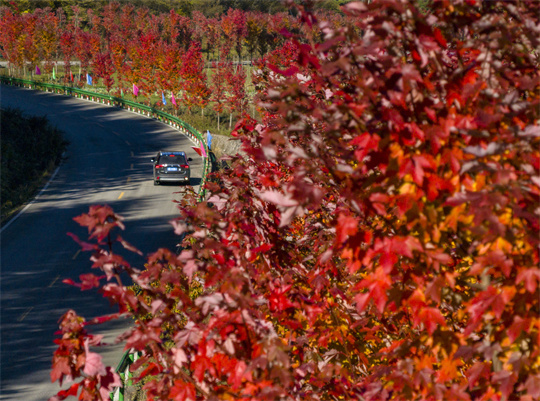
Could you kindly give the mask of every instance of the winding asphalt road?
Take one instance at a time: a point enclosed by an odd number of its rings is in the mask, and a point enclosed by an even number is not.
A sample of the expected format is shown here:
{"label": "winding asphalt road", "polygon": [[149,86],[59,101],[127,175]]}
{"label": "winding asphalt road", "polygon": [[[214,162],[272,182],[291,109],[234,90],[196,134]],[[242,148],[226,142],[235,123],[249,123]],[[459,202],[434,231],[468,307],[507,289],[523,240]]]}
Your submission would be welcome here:
{"label": "winding asphalt road", "polygon": [[[0,258],[1,277],[0,356],[1,372],[0,400],[45,401],[60,389],[58,383],[50,383],[50,370],[58,319],[70,308],[87,319],[115,311],[95,290],[82,292],[77,288],[61,283],[66,278],[78,279],[79,274],[91,272],[90,254],[79,250],[79,245],[66,235],[70,231],[84,240],[88,232],[73,221],[73,217],[88,211],[90,205],[107,204],[125,218],[126,231],[121,233],[122,237],[137,247],[146,255],[162,247],[173,249],[177,239],[169,222],[179,215],[174,201],[182,197],[178,186],[171,185],[153,186],[151,158],[160,150],[184,150],[191,159],[191,183],[198,191],[203,164],[201,159],[190,147],[194,145],[189,139],[165,124],[127,111],[65,96],[7,86],[0,86],[0,107],[18,107],[29,115],[46,115],[53,124],[63,131],[70,144],[57,174],[46,189],[20,216],[1,231]],[[103,350],[97,349],[102,355],[106,364],[115,368],[123,352],[122,345],[112,345]],[[113,342],[128,322],[118,322],[105,327],[106,340]],[[118,249],[114,250],[126,257],[130,263],[140,268],[144,267],[144,257]],[[90,328],[91,332],[103,333],[103,326]]]}

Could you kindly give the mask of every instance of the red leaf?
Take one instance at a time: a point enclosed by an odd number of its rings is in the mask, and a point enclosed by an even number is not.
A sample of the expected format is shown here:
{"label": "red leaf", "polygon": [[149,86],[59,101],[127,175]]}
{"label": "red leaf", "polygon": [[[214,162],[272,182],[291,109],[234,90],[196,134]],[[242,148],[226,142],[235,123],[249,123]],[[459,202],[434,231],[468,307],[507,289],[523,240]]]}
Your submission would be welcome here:
{"label": "red leaf", "polygon": [[338,221],[336,229],[336,241],[339,245],[344,242],[351,236],[357,233],[359,223],[357,219],[351,216],[340,214],[338,217]]}
{"label": "red leaf", "polygon": [[67,376],[71,375],[71,368],[69,364],[68,358],[62,356],[58,357],[54,356],[52,369],[50,374],[51,378],[51,382],[54,382],[58,380],[62,381],[63,376]]}
{"label": "red leaf", "polygon": [[80,383],[73,383],[68,389],[59,391],[57,394],[58,400],[62,400],[70,396],[72,396],[76,397],[78,392],[78,390]]}
{"label": "red leaf", "polygon": [[63,279],[62,282],[69,285],[75,286],[80,288],[81,286],[80,284],[75,282],[71,279]]}
{"label": "red leaf", "polygon": [[271,190],[260,193],[259,197],[263,200],[283,207],[288,207],[297,206],[298,202],[295,200],[288,194],[285,195],[277,191]]}
{"label": "red leaf", "polygon": [[440,311],[436,308],[428,307],[424,307],[426,308],[421,308],[419,312],[413,317],[415,324],[423,323],[424,326],[430,335],[436,330],[439,325],[444,326],[446,325],[446,322]]}
{"label": "red leaf", "polygon": [[105,375],[106,373],[105,367],[103,364],[101,355],[93,352],[87,352],[86,355],[85,365],[83,371],[87,376]]}
{"label": "red leaf", "polygon": [[86,242],[80,240],[76,235],[71,233],[67,233],[68,237],[69,236],[82,247],[82,251],[94,251],[100,248],[97,244],[93,244]]}
{"label": "red leaf", "polygon": [[538,287],[538,283],[540,280],[540,269],[536,268],[523,268],[518,274],[516,278],[516,284],[524,282],[525,287],[530,293],[534,293]]}
{"label": "red leaf", "polygon": [[370,296],[369,292],[365,292],[367,293],[362,293],[355,295],[356,308],[358,312],[358,313],[362,313],[365,309],[370,298]]}
{"label": "red leaf", "polygon": [[185,401],[189,400],[193,401],[196,399],[195,386],[191,383],[187,383],[182,380],[175,380],[174,385],[171,389],[169,393],[169,398],[175,401]]}
{"label": "red leaf", "polygon": [[117,241],[121,243],[124,248],[138,254],[142,256],[143,254],[142,252],[132,245],[126,241],[120,236],[117,236]]}
{"label": "red leaf", "polygon": [[244,377],[244,373],[246,372],[246,365],[243,361],[239,361],[231,373],[229,377],[229,383],[233,385],[231,386],[234,388],[239,388],[242,386],[242,382]]}
{"label": "red leaf", "polygon": [[447,47],[447,43],[439,28],[434,28],[434,36],[437,42],[444,48],[446,48]]}
{"label": "red leaf", "polygon": [[519,336],[523,331],[528,332],[529,332],[530,319],[524,319],[519,316],[514,316],[514,320],[510,327],[509,327],[507,331],[508,337],[511,342],[514,342]]}
{"label": "red leaf", "polygon": [[152,362],[141,372],[140,377],[145,377],[148,375],[156,375],[162,372],[164,370],[159,365],[153,362]]}
{"label": "red leaf", "polygon": [[513,372],[505,370],[501,370],[492,374],[491,383],[499,383],[499,389],[505,398],[508,399],[509,395],[513,392],[515,384],[517,380],[517,375]]}
{"label": "red leaf", "polygon": [[[193,275],[197,272],[198,268],[197,263],[192,259],[188,260],[184,266],[182,271],[187,275],[190,280],[192,279]],[[221,254],[213,254],[212,256],[217,260],[219,264],[223,265],[224,263],[224,259]],[[216,257],[217,255],[221,256],[223,258],[223,262],[220,262]]]}
{"label": "red leaf", "polygon": [[101,276],[97,276],[93,274],[89,273],[87,274],[81,274],[79,277],[81,281],[81,285],[80,286],[81,290],[86,290],[94,288],[99,288],[100,286],[100,279],[107,277],[103,275]]}
{"label": "red leaf", "polygon": [[479,378],[483,378],[487,379],[489,378],[490,368],[489,364],[482,362],[477,362],[469,368],[465,374],[468,379],[469,389],[472,389],[476,384]]}
{"label": "red leaf", "polygon": [[108,400],[111,392],[116,388],[122,386],[122,381],[121,383],[120,377],[117,373],[113,371],[111,367],[107,367],[107,371],[106,375],[103,375],[99,377],[100,388],[99,391],[103,400]]}
{"label": "red leaf", "polygon": [[[523,386],[527,391],[527,395],[531,397],[533,398],[531,399],[540,399],[540,375],[536,374],[530,374],[525,383]],[[521,398],[524,399],[524,397]]]}

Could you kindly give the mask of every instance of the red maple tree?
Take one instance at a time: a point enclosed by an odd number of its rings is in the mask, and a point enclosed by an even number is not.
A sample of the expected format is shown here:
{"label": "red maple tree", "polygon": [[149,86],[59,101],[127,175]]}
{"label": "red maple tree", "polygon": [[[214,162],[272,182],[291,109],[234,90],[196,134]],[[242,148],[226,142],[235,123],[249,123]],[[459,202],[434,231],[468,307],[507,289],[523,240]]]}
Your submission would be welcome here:
{"label": "red maple tree", "polygon": [[[177,234],[187,234],[179,256],[163,248],[149,257],[141,274],[110,249],[111,231],[124,226],[109,207],[94,207],[76,220],[90,230],[91,244],[77,239],[109,280],[102,287],[103,294],[119,304],[119,314],[133,314],[137,319],[132,330],[125,335],[127,345],[143,353],[133,369],[144,366],[146,399],[224,399],[276,400],[367,399],[533,400],[540,398],[540,289],[539,248],[540,144],[538,3],[436,1],[426,16],[410,2],[394,1],[346,4],[344,11],[352,18],[337,28],[300,9],[301,23],[323,30],[322,43],[290,34],[295,56],[284,66],[268,63],[259,76],[260,108],[268,113],[263,123],[244,119],[234,133],[242,141],[245,157],[237,157],[231,169],[220,172],[220,183],[208,182],[209,200],[196,204],[196,196],[187,194],[180,203],[181,217],[173,223]],[[67,348],[76,334],[78,348],[66,354],[90,356],[81,327],[64,324],[59,350]],[[78,376],[87,366],[78,358],[53,364],[53,377]],[[99,364],[79,387],[92,390],[107,372]],[[100,286],[103,278],[87,273],[77,285],[86,288]],[[124,286],[119,277],[126,271],[138,285],[138,292]],[[118,241],[128,249],[133,248],[119,237]],[[72,312],[64,320],[78,319]]]}
{"label": "red maple tree", "polygon": [[113,76],[115,70],[113,61],[110,52],[104,52],[94,55],[93,70],[95,76],[101,78],[109,93],[115,83]]}
{"label": "red maple tree", "polygon": [[219,63],[213,62],[212,67],[210,80],[211,84],[211,96],[212,108],[217,114],[217,128],[219,131],[220,123],[220,116],[225,111],[228,100],[227,94],[229,90],[229,83],[227,78],[233,76],[233,67],[230,61],[221,60]]}
{"label": "red maple tree", "polygon": [[230,114],[229,129],[231,129],[232,119],[233,114],[237,114],[239,116],[243,116],[246,111],[248,99],[245,88],[246,88],[246,74],[242,65],[237,65],[236,67],[230,68],[226,71],[225,78],[228,87],[227,96],[227,101],[226,105]]}
{"label": "red maple tree", "polygon": [[180,76],[182,80],[182,90],[183,88],[182,98],[184,103],[188,108],[191,111],[194,106],[203,109],[208,103],[210,95],[210,91],[207,85],[207,80],[206,73],[204,69],[204,62],[201,51],[200,44],[197,42],[192,42],[187,52],[186,52],[180,72]]}

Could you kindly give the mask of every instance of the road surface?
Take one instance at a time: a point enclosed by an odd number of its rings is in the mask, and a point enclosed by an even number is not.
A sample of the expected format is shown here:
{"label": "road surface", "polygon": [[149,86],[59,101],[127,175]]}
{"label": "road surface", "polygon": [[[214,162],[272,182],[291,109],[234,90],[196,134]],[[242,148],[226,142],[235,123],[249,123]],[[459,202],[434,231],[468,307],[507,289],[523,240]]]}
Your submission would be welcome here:
{"label": "road surface", "polygon": [[[82,291],[61,282],[66,278],[77,279],[80,274],[91,272],[90,253],[79,251],[79,247],[66,233],[71,232],[83,239],[87,239],[87,231],[73,221],[73,217],[88,211],[90,204],[107,204],[125,218],[126,231],[121,235],[147,255],[161,247],[173,248],[177,241],[169,221],[178,216],[178,211],[173,200],[181,198],[181,187],[174,185],[153,186],[151,158],[160,150],[184,150],[191,159],[191,184],[198,190],[203,164],[201,159],[190,147],[194,145],[188,138],[163,123],[123,110],[65,96],[2,85],[0,89],[0,108],[16,107],[31,115],[46,115],[52,123],[65,132],[66,139],[70,142],[65,157],[56,175],[47,188],[24,212],[1,231],[0,242],[1,301],[0,330],[1,400],[45,401],[60,389],[58,383],[51,383],[49,377],[52,355],[55,349],[54,333],[58,328],[58,319],[70,308],[87,319],[115,311],[96,291]],[[95,351],[102,353],[105,363],[115,368],[123,352],[122,345]],[[118,322],[107,326],[106,339],[112,342],[128,322]],[[131,264],[143,268],[145,258],[117,249]],[[103,333],[103,328],[99,325],[90,331]]]}

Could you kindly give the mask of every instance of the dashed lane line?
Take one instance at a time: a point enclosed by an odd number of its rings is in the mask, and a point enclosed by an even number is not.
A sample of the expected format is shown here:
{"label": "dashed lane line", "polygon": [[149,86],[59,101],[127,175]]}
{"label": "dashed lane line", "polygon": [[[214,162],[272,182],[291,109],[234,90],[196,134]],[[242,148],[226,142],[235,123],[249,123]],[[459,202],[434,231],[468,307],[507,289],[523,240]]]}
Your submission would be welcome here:
{"label": "dashed lane line", "polygon": [[33,306],[28,308],[27,308],[25,312],[22,314],[21,315],[17,320],[17,321],[22,322],[27,316],[29,314],[33,308]]}
{"label": "dashed lane line", "polygon": [[49,288],[53,286],[60,277],[60,275],[57,275],[54,280],[50,283],[48,287],[49,287]]}

